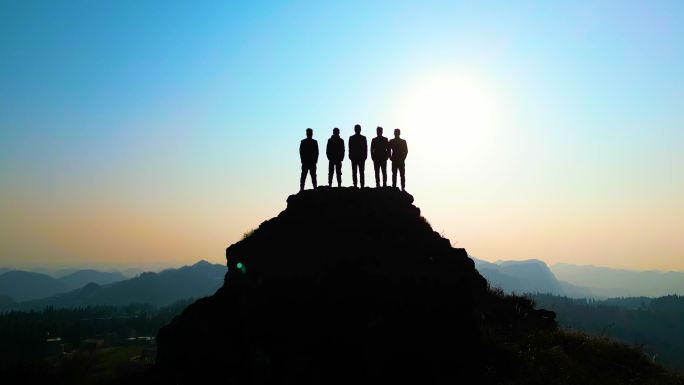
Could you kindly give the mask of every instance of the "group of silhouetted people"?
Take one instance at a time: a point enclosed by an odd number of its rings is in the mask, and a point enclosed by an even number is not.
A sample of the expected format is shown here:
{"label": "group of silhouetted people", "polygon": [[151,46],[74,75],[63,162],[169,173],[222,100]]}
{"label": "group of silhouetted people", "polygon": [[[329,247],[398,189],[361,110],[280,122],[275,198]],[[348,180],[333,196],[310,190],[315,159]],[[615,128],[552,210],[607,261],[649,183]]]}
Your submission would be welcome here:
{"label": "group of silhouetted people", "polygon": [[[394,129],[394,138],[390,140],[383,136],[383,127],[377,127],[377,136],[371,140],[371,158],[374,164],[376,187],[380,187],[380,174],[382,174],[382,186],[387,187],[387,161],[392,160],[392,186],[396,188],[397,176],[397,171],[400,175],[401,187],[405,192],[405,160],[408,153],[407,142],[400,138],[400,129]],[[353,186],[357,187],[359,178],[361,187],[365,187],[364,168],[368,153],[368,147],[366,137],[361,134],[361,126],[357,124],[354,128],[355,134],[349,137],[348,146],[348,152],[352,167]],[[307,174],[310,173],[313,187],[317,188],[316,167],[319,153],[317,141],[313,139],[313,130],[309,127],[306,131],[306,138],[300,142],[300,155],[302,166],[300,182],[300,190],[303,190]],[[340,128],[333,128],[333,134],[327,142],[326,154],[329,161],[328,176],[328,185],[332,186],[333,174],[337,175],[337,186],[341,187],[342,163],[345,153],[345,146],[344,141],[340,136]]]}

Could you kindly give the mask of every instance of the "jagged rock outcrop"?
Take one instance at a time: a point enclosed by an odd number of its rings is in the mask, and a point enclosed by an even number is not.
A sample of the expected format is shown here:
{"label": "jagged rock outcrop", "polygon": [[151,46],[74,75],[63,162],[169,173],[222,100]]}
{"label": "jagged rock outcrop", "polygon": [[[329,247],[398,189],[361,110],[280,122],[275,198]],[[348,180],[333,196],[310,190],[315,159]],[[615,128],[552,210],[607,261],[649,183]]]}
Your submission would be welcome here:
{"label": "jagged rock outcrop", "polygon": [[[320,188],[289,196],[286,210],[262,224],[252,233],[227,249],[228,272],[223,286],[213,296],[198,300],[158,334],[158,366],[170,380],[182,383],[196,383],[202,379],[217,379],[229,383],[357,383],[361,381],[415,381],[419,383],[450,383],[482,377],[491,363],[481,339],[482,324],[488,318],[515,328],[508,320],[505,306],[494,306],[485,280],[475,269],[465,250],[451,247],[450,242],[435,232],[413,204],[413,197],[396,189]],[[530,304],[520,323],[534,328],[555,326],[552,316],[533,312]],[[508,308],[521,311],[516,303]]]}

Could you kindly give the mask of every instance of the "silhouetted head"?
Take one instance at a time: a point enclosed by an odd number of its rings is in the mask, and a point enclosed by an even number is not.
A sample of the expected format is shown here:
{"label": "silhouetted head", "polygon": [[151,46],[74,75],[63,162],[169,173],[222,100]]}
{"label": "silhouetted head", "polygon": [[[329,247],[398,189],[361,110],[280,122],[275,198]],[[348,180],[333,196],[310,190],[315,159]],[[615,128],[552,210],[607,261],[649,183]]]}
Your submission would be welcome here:
{"label": "silhouetted head", "polygon": [[354,127],[354,129],[355,133],[359,134],[361,131],[361,126],[358,124],[357,123]]}
{"label": "silhouetted head", "polygon": [[339,128],[335,127],[333,130],[333,134],[335,135],[339,135],[340,131]]}
{"label": "silhouetted head", "polygon": [[306,130],[306,134],[307,138],[312,138],[313,134],[313,130],[311,128],[307,128]]}
{"label": "silhouetted head", "polygon": [[394,134],[395,138],[399,138],[401,133],[400,128],[399,130],[398,128],[394,130]]}
{"label": "silhouetted head", "polygon": [[377,134],[378,136],[382,136],[383,130],[383,128],[379,126],[377,128]]}

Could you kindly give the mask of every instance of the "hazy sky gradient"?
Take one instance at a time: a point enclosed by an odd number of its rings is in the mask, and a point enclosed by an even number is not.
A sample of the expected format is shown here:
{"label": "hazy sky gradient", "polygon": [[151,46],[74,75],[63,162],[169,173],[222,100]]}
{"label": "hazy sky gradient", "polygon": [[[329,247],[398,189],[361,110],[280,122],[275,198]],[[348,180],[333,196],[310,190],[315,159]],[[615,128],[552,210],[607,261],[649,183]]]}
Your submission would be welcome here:
{"label": "hazy sky gradient", "polygon": [[[298,189],[299,164],[297,148],[306,127],[312,127],[322,149],[334,126],[349,136],[355,123],[361,123],[369,140],[379,124],[389,133],[398,126],[408,142],[407,187],[433,227],[480,259],[530,259],[642,269],[684,270],[684,1],[510,2],[307,2],[33,1],[0,1],[0,266],[152,266],[191,263],[200,258],[223,263],[225,247],[285,207],[285,197]],[[327,179],[327,161],[320,159],[319,180]],[[352,183],[349,162],[343,168],[343,183]],[[367,164],[366,180],[372,180],[372,166]]]}

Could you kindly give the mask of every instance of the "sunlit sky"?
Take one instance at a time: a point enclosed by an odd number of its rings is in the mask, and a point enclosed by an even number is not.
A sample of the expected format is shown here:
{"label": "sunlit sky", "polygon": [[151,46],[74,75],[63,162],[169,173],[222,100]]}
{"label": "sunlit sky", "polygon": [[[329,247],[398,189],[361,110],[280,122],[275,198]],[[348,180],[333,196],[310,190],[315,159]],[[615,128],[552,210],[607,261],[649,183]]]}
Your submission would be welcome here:
{"label": "sunlit sky", "polygon": [[[300,168],[297,147],[309,126],[322,147],[335,126],[348,138],[357,122],[370,140],[379,124],[388,134],[397,126],[408,143],[407,187],[433,228],[473,255],[484,260],[527,259],[639,269],[684,270],[684,1],[522,1],[486,2],[382,1],[306,2],[38,1],[0,0],[0,266],[156,267],[192,263],[201,258],[223,264],[225,247],[284,208],[287,196],[297,191]],[[319,180],[327,179],[327,160],[320,159]],[[343,184],[351,184],[350,164],[343,164]],[[374,180],[370,162],[365,179]]]}

